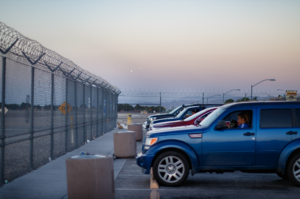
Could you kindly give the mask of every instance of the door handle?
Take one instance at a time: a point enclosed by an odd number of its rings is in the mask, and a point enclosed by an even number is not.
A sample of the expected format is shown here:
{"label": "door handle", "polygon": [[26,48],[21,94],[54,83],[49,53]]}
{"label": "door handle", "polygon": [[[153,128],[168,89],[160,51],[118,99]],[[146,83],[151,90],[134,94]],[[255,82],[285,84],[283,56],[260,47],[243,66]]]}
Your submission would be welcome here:
{"label": "door handle", "polygon": [[256,134],[254,133],[246,132],[248,133],[244,133],[244,136],[254,136]]}
{"label": "door handle", "polygon": [[297,133],[297,131],[292,132],[294,131],[290,131],[285,133],[288,135],[298,134]]}

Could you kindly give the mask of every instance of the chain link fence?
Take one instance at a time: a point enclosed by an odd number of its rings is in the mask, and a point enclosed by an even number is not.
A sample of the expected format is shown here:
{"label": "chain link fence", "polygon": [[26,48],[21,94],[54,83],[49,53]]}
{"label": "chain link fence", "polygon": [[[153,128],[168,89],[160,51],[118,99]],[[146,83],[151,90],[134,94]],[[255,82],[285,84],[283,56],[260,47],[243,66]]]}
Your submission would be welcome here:
{"label": "chain link fence", "polygon": [[[56,54],[56,59],[46,47],[41,47],[44,60],[40,58],[35,49],[38,43],[35,40],[32,48],[23,46],[30,45],[23,40],[30,40],[0,22],[0,80],[1,84],[0,89],[1,96],[0,100],[1,106],[0,121],[0,186],[7,181],[11,181],[33,170],[62,155],[67,153],[104,134],[116,127],[118,95],[121,94],[119,90],[101,78],[90,74],[77,66],[72,62]],[[57,62],[59,56],[61,63],[55,67],[52,63]],[[51,60],[47,62],[46,56],[50,56]],[[78,72],[73,74],[74,70]]]}

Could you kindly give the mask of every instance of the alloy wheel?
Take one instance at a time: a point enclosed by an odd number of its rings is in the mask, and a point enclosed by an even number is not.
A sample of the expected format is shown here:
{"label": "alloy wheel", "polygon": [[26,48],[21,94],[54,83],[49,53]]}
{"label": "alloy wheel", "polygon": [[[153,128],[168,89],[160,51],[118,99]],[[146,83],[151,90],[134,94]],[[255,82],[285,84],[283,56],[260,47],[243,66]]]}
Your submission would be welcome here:
{"label": "alloy wheel", "polygon": [[180,180],[183,176],[185,171],[185,167],[182,161],[182,160],[177,157],[173,156],[167,156],[160,161],[158,167],[158,173],[161,179],[169,183],[174,183]]}
{"label": "alloy wheel", "polygon": [[296,161],[295,162],[293,166],[293,173],[295,178],[300,182],[300,158]]}

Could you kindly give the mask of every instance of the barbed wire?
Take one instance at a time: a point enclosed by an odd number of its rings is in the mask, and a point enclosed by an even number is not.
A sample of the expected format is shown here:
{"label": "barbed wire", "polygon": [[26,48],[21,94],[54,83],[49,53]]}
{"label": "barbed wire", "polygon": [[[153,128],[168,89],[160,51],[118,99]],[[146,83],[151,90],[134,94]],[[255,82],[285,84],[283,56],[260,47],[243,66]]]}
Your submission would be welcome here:
{"label": "barbed wire", "polygon": [[0,51],[3,55],[9,52],[18,56],[25,57],[33,66],[37,63],[41,64],[47,67],[52,72],[59,70],[66,76],[78,81],[92,85],[98,86],[106,89],[114,93],[119,94],[121,93],[120,89],[112,85],[106,80],[87,71],[83,69],[70,60],[47,48],[42,45],[38,42],[27,37],[26,37],[17,31],[0,21]]}
{"label": "barbed wire", "polygon": [[[166,97],[204,97],[202,96],[208,97],[217,95],[219,95],[215,97],[223,97],[223,94],[227,92],[227,91],[218,90],[206,91],[166,91],[160,90],[162,91],[156,91],[148,89],[140,90],[132,89],[128,89],[130,90],[122,90],[122,95],[119,96],[130,96],[135,97],[133,96],[144,97],[151,97],[151,96],[155,97],[159,96]],[[272,90],[268,91],[257,91],[252,94],[253,97],[278,97],[276,96],[281,95],[284,93],[283,91],[275,90]],[[245,90],[240,90],[242,91],[233,91],[229,93],[225,94],[228,99],[228,96],[235,97],[250,97],[250,92]],[[300,93],[298,93],[297,96],[300,97]],[[165,89],[168,90],[176,90],[174,89]]]}

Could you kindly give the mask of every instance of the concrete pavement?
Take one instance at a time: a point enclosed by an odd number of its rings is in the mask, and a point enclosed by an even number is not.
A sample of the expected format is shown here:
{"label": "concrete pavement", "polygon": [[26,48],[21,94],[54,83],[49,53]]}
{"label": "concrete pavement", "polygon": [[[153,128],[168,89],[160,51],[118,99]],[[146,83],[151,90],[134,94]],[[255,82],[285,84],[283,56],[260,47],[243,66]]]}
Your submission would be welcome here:
{"label": "concrete pavement", "polygon": [[[94,154],[109,155],[113,155],[113,133],[122,130],[118,129],[110,132],[78,148],[73,151],[68,153],[29,173],[7,184],[0,188],[0,199],[36,199],[34,198],[42,199],[56,199],[67,198],[66,166],[65,161],[72,156],[80,154],[81,151],[85,151]],[[126,161],[126,159],[114,159],[114,174],[115,180],[118,175]]]}

